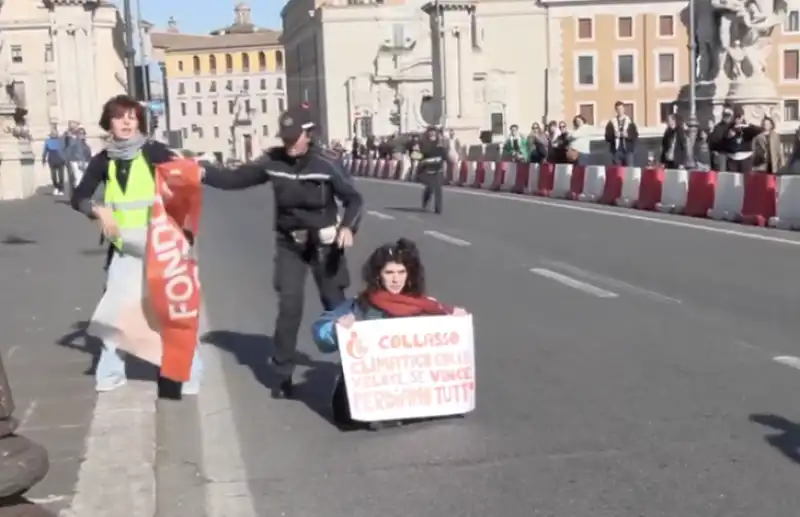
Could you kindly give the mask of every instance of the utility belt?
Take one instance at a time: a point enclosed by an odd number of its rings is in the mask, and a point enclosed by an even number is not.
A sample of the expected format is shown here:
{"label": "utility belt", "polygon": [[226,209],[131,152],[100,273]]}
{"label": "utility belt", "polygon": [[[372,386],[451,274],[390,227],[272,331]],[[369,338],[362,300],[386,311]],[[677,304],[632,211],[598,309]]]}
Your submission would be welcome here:
{"label": "utility belt", "polygon": [[336,239],[341,221],[341,217],[337,213],[336,224],[319,229],[303,229],[279,232],[296,244],[301,245],[311,244],[314,245],[332,245]]}
{"label": "utility belt", "polygon": [[301,245],[308,244],[310,241],[312,244],[329,245],[334,243],[338,233],[339,225],[334,225],[317,230],[307,230],[307,229],[282,232],[282,233],[295,243]]}
{"label": "utility belt", "polygon": [[423,158],[419,163],[420,168],[423,173],[430,174],[434,174],[439,173],[443,166],[443,161],[441,157],[431,157],[429,158]]}

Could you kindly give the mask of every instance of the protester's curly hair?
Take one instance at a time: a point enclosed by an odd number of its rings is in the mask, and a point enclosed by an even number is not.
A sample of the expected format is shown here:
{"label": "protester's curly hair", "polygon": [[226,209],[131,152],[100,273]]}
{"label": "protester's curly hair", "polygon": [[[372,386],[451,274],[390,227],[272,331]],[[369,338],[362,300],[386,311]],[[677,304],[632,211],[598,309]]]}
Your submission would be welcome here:
{"label": "protester's curly hair", "polygon": [[418,248],[414,242],[404,238],[402,238],[393,243],[387,243],[374,250],[362,268],[362,277],[365,287],[362,293],[362,297],[374,292],[384,289],[381,280],[381,271],[388,262],[395,262],[404,265],[407,272],[407,281],[401,293],[412,296],[425,296],[425,273]]}

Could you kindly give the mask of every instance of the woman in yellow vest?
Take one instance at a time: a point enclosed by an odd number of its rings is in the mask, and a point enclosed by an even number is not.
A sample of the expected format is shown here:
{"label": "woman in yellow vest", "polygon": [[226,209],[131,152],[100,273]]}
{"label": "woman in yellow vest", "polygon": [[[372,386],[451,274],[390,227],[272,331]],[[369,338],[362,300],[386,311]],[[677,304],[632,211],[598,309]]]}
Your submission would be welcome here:
{"label": "woman in yellow vest", "polygon": [[[154,166],[175,159],[174,153],[162,143],[147,139],[143,133],[146,123],[144,108],[134,99],[124,94],[109,100],[104,106],[100,121],[100,127],[111,134],[106,149],[92,157],[79,184],[74,191],[71,201],[72,207],[98,222],[104,235],[111,244],[106,290],[89,326],[88,333],[103,340],[103,348],[96,369],[96,388],[98,392],[107,392],[122,386],[127,382],[125,363],[120,346],[123,340],[119,329],[125,326],[124,318],[127,312],[141,311],[142,289],[144,283],[144,265],[150,209],[155,199]],[[198,347],[192,365],[191,380],[182,386],[182,394],[194,394],[198,393],[202,366]],[[93,201],[94,193],[101,184],[105,186],[104,201],[100,203]]]}

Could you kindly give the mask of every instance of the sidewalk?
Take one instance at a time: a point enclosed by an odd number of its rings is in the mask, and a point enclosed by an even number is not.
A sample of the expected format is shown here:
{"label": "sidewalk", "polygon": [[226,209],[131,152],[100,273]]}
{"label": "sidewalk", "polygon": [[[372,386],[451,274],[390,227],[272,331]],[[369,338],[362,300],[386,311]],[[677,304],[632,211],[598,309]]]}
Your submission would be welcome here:
{"label": "sidewalk", "polygon": [[[92,379],[90,375],[91,357],[85,348],[81,331],[92,312],[102,290],[104,250],[98,246],[98,233],[91,224],[65,204],[47,196],[37,196],[28,200],[0,202],[0,322],[3,332],[0,348],[11,383],[16,406],[15,415],[20,422],[19,433],[45,446],[49,452],[50,470],[46,478],[26,495],[29,500],[57,515],[70,508],[95,404]],[[33,507],[13,508],[0,508],[0,517],[15,515],[40,515]]]}

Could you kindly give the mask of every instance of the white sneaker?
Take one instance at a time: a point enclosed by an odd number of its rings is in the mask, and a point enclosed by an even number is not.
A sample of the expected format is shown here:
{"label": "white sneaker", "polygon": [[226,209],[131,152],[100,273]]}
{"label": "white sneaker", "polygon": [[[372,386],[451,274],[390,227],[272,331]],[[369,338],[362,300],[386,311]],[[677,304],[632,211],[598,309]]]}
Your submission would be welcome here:
{"label": "white sneaker", "polygon": [[127,378],[123,376],[113,377],[96,382],[96,391],[100,393],[113,391],[127,384]]}
{"label": "white sneaker", "polygon": [[200,388],[200,382],[188,382],[183,384],[181,390],[181,395],[198,395]]}

